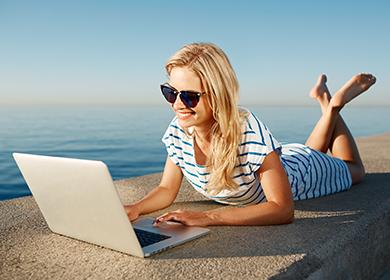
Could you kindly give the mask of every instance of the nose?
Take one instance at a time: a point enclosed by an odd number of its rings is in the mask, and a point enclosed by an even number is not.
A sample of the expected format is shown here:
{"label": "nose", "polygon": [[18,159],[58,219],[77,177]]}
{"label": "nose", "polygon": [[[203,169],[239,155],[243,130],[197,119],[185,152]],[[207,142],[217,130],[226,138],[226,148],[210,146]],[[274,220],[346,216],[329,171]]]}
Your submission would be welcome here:
{"label": "nose", "polygon": [[177,96],[175,101],[172,106],[174,106],[172,107],[176,110],[184,109],[187,108],[185,104],[182,101],[180,97],[180,92]]}

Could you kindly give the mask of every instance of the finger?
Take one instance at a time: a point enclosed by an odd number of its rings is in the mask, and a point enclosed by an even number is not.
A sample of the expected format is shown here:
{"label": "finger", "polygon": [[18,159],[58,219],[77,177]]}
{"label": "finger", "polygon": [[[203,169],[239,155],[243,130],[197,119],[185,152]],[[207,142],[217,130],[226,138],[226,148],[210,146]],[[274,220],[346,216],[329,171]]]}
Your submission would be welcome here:
{"label": "finger", "polygon": [[181,222],[181,219],[179,214],[174,212],[171,212],[166,215],[163,216],[156,219],[155,224],[157,225],[163,222],[170,221],[174,221]]}
{"label": "finger", "polygon": [[173,215],[184,213],[184,210],[180,209],[179,209],[178,210],[167,212],[162,215],[160,215],[160,216],[156,218],[156,220],[161,219],[163,219],[169,215],[175,214]]}
{"label": "finger", "polygon": [[167,212],[157,217],[155,220],[160,220],[167,216],[168,215],[172,214],[174,212]]}
{"label": "finger", "polygon": [[173,212],[170,212],[166,213],[160,216],[155,219],[154,224],[159,224],[164,221],[171,215],[173,214]]}

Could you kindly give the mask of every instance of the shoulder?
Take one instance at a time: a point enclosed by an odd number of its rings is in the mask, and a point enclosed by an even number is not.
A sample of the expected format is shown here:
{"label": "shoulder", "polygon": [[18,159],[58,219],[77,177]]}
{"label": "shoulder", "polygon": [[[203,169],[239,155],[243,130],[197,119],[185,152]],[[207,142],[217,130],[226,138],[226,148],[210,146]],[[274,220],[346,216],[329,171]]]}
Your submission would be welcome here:
{"label": "shoulder", "polygon": [[265,158],[270,152],[275,151],[280,155],[280,148],[281,146],[277,140],[273,136],[271,132],[265,124],[252,112],[245,108],[246,112],[246,117],[244,117],[242,125],[242,135],[241,142],[239,148],[240,158],[241,164],[250,163],[251,170],[257,170],[261,165]]}
{"label": "shoulder", "polygon": [[174,117],[168,126],[161,140],[167,147],[169,146],[173,146],[179,149],[184,146],[187,148],[192,146],[190,137],[188,136],[184,130],[178,123],[177,117]]}
{"label": "shoulder", "polygon": [[187,138],[187,136],[184,130],[178,123],[177,117],[175,116],[170,123],[167,128],[162,138],[162,141],[165,142],[171,138],[181,139],[186,138]]}
{"label": "shoulder", "polygon": [[245,138],[251,138],[251,136],[256,135],[263,135],[265,130],[267,130],[266,126],[253,112],[246,108],[242,107],[240,107],[240,113],[242,120],[242,130],[243,134],[248,136]]}

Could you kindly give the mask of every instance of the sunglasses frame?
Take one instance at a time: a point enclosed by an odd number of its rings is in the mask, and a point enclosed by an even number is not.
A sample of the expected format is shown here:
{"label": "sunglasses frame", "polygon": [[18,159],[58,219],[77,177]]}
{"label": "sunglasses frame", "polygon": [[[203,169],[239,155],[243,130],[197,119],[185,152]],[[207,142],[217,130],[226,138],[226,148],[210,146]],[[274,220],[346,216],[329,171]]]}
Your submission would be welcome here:
{"label": "sunglasses frame", "polygon": [[[168,103],[173,104],[176,102],[178,96],[180,96],[181,101],[188,107],[191,108],[195,108],[198,104],[201,96],[202,96],[208,93],[206,92],[198,92],[189,90],[185,90],[179,91],[172,86],[168,83],[163,83],[165,84],[161,84],[160,87],[162,93],[164,97],[167,101]],[[198,99],[195,106],[189,106],[189,104],[187,104],[187,102],[182,96],[183,93],[192,93],[197,95]],[[169,102],[165,96],[163,92],[163,87],[166,87],[172,90],[176,97],[175,98],[174,102]]]}

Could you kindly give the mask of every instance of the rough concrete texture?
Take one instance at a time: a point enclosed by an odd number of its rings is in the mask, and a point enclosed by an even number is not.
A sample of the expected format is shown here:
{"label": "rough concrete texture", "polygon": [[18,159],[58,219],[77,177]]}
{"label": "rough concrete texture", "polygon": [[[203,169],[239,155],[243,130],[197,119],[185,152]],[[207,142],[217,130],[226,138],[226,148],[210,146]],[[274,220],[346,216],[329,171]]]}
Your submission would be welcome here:
{"label": "rough concrete texture", "polygon": [[[145,259],[138,258],[55,234],[49,230],[33,198],[27,197],[0,202],[0,249],[0,279],[154,279],[304,279],[376,279],[381,276],[390,262],[390,133],[378,136],[359,138],[358,143],[368,174],[364,182],[345,192],[330,196],[296,203],[295,220],[292,224],[277,226],[210,227],[211,233],[199,239],[192,241]],[[144,176],[116,182],[123,203],[129,203],[140,198],[160,182],[161,174],[152,174]],[[206,199],[191,189],[188,183],[184,183],[176,202],[169,210],[180,208],[200,210],[215,208],[222,206]],[[161,211],[152,215],[158,215]]]}

